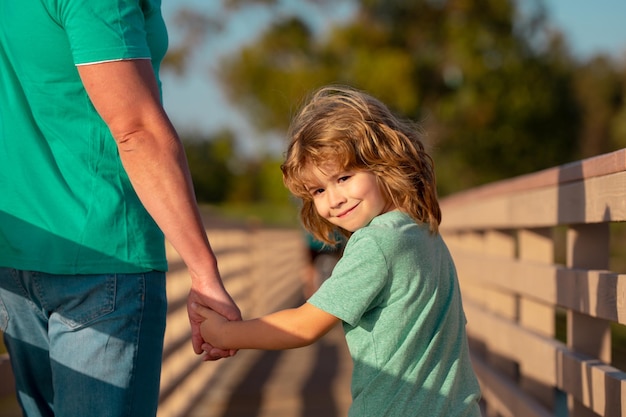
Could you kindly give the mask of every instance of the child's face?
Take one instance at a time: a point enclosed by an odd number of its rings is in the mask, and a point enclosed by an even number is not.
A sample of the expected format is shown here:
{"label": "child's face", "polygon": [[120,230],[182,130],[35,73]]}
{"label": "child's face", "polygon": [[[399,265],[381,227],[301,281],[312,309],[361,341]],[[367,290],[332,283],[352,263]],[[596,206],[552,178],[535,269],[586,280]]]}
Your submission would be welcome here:
{"label": "child's face", "polygon": [[313,200],[317,213],[331,223],[345,230],[353,232],[367,225],[374,217],[394,209],[385,198],[378,185],[375,175],[369,171],[351,170],[341,170],[334,164],[329,163],[320,168],[311,165],[307,168],[309,176],[306,186]]}

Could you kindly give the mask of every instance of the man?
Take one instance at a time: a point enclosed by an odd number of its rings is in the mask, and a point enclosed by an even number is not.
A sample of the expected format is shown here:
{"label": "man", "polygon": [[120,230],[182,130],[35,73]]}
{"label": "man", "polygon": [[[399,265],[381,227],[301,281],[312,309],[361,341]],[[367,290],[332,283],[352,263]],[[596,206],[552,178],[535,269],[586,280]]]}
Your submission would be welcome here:
{"label": "man", "polygon": [[[192,279],[189,301],[207,306],[232,320],[241,318],[239,311],[225,290],[199,214],[182,145],[161,104],[158,70],[167,48],[167,34],[160,10],[160,0],[0,0],[0,229],[0,324],[11,359],[19,400],[26,416],[154,416],[157,409],[160,367],[166,310],[164,235],[187,264]],[[202,353],[197,313],[190,311],[194,351]],[[210,360],[231,354],[215,349]]]}

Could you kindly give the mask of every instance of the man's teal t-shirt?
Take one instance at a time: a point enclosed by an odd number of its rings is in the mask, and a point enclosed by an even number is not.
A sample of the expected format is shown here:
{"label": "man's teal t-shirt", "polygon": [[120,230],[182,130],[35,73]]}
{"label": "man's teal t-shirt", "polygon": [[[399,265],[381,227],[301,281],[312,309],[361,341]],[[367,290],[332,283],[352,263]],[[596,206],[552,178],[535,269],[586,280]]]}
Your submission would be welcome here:
{"label": "man's teal t-shirt", "polygon": [[94,108],[82,85],[76,66],[125,59],[151,59],[157,79],[159,64],[167,49],[167,34],[160,10],[160,0],[20,0],[0,2],[0,266],[59,274],[128,273],[167,269],[163,234],[139,201],[121,164],[115,142],[109,130]]}
{"label": "man's teal t-shirt", "polygon": [[330,276],[308,302],[342,320],[347,342],[354,364],[352,383],[353,402],[349,412],[350,417],[388,416],[393,417],[423,416],[436,417],[480,417],[478,402],[480,390],[470,362],[461,297],[453,261],[441,237],[430,233],[427,225],[417,224],[407,215],[397,210],[375,217],[369,225],[358,230],[348,240],[343,256]]}

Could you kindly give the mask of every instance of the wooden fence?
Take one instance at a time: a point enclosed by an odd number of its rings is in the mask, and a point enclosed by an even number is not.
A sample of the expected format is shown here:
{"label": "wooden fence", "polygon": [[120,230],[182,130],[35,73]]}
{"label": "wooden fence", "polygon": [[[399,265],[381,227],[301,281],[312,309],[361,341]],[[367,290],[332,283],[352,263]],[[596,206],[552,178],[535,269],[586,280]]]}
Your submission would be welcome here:
{"label": "wooden fence", "polygon": [[[474,366],[480,379],[487,417],[555,417],[626,416],[626,292],[626,230],[620,222],[626,221],[626,150],[616,152],[473,189],[442,200],[443,219],[441,230],[456,261],[462,290]],[[305,263],[304,243],[298,230],[280,230],[211,224],[208,218],[207,230],[218,259],[225,284],[247,318],[289,305],[301,296],[301,276]],[[177,253],[168,247],[170,266],[168,277],[169,308],[165,344],[159,417],[182,417],[199,397],[211,390],[212,382],[234,362],[227,360],[203,363],[192,351],[185,301],[189,286],[189,277]]]}
{"label": "wooden fence", "polygon": [[[305,242],[299,230],[260,228],[237,224],[230,224],[207,216],[204,220],[212,246],[218,258],[218,264],[225,286],[240,308],[244,317],[252,317],[282,308],[293,306],[302,296],[302,277],[307,263]],[[189,275],[178,254],[168,244],[167,253],[170,270],[167,276],[168,310],[167,324],[164,343],[164,357],[161,381],[161,391],[158,417],[184,417],[201,397],[215,388],[216,382],[222,375],[232,373],[233,365],[252,362],[255,358],[251,351],[238,353],[236,358],[210,362],[202,362],[200,357],[194,353],[191,344],[191,334],[186,307],[186,300],[190,285]],[[0,355],[0,416],[11,417],[21,415],[15,396],[15,391],[8,355]]]}
{"label": "wooden fence", "polygon": [[[226,288],[237,303],[244,317],[249,318],[294,305],[302,295],[303,275],[307,261],[303,236],[299,230],[257,228],[217,223],[207,218],[205,222],[211,243],[218,259],[218,265]],[[183,417],[197,402],[201,396],[206,395],[215,387],[216,381],[229,371],[229,367],[248,360],[249,352],[239,352],[236,358],[210,362],[202,362],[192,349],[190,328],[186,308],[186,300],[190,285],[188,273],[178,254],[169,246],[167,251],[170,268],[167,286],[169,306],[164,351],[164,359],[161,380],[161,397],[157,417]]]}
{"label": "wooden fence", "polygon": [[548,417],[626,416],[626,374],[624,370],[624,325],[626,321],[626,277],[623,268],[626,251],[622,222],[626,220],[626,149],[616,152],[469,190],[442,200],[443,220],[441,230],[457,264],[468,323],[467,327],[475,366],[482,387],[487,416]]}

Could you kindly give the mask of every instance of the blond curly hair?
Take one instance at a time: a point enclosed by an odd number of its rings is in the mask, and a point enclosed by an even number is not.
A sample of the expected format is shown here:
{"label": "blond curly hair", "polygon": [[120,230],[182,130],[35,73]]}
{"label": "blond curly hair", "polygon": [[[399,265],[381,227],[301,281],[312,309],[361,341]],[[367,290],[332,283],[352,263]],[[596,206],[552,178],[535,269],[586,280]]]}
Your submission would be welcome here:
{"label": "blond curly hair", "polygon": [[364,92],[345,86],[326,86],[316,91],[292,121],[288,134],[290,142],[281,168],[285,185],[293,195],[301,199],[300,217],[303,225],[315,238],[332,245],[336,243],[336,230],[348,238],[351,232],[338,228],[317,214],[311,194],[306,189],[307,174],[309,166],[322,166],[330,161],[343,170],[360,170],[372,172],[376,177],[382,193],[395,207],[411,216],[416,222],[428,224],[431,233],[437,233],[441,218],[437,194],[433,160],[425,150],[420,129],[412,122],[395,117],[385,104]]}

